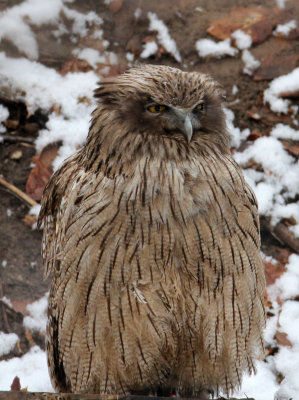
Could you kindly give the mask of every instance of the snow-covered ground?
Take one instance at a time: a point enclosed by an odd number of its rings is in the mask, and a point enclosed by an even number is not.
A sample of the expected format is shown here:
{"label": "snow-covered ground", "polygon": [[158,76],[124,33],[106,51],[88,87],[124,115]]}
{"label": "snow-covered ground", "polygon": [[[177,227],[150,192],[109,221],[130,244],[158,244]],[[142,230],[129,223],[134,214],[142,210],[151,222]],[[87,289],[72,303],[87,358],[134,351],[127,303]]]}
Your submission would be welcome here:
{"label": "snow-covered ground", "polygon": [[[71,9],[72,0],[27,0],[0,13],[0,37],[10,41],[25,54],[25,58],[10,58],[0,51],[0,87],[9,85],[19,98],[23,99],[31,112],[39,108],[48,113],[49,119],[45,129],[40,132],[36,142],[37,151],[41,150],[48,144],[61,140],[62,144],[54,164],[55,170],[62,161],[84,143],[88,130],[91,112],[95,104],[92,94],[99,78],[95,71],[70,73],[63,76],[56,71],[37,62],[39,50],[32,26],[51,23],[58,44],[62,34],[68,32],[75,40],[87,34],[87,27],[94,26],[93,35],[103,39],[107,47],[109,42],[102,29],[102,19],[94,13],[82,14]],[[265,332],[266,345],[279,347],[278,352],[264,361],[257,361],[257,375],[244,378],[243,385],[236,395],[253,397],[257,400],[273,400],[275,395],[278,400],[299,399],[299,302],[293,300],[299,293],[299,256],[293,254],[289,258],[285,273],[268,290],[268,296],[273,308]],[[233,111],[225,107],[228,128],[232,137],[232,145],[236,148],[235,157],[239,164],[244,167],[244,174],[257,196],[261,215],[269,216],[274,224],[285,218],[292,218],[296,222],[290,229],[299,238],[299,206],[297,200],[299,193],[299,163],[283,147],[280,138],[299,140],[299,130],[280,123],[275,126],[268,137],[262,137],[249,144],[244,152],[237,150],[250,134],[249,129],[240,130],[235,124]],[[45,352],[34,346],[30,351],[22,357],[0,362],[0,390],[9,390],[14,377],[18,374],[22,386],[31,391],[53,391],[48,375]],[[232,34],[232,38],[220,42],[200,37],[194,46],[200,57],[241,56],[244,63],[244,72],[250,74],[258,65],[249,50],[252,43],[249,35],[239,30]],[[287,100],[280,98],[280,92],[299,90],[299,67],[289,74],[273,80],[264,93],[264,100],[276,113],[287,113],[292,108],[294,124],[298,125],[298,110]],[[183,58],[166,24],[154,12],[148,13],[149,29],[157,32],[157,40],[146,43],[140,57],[144,59],[158,52],[159,44],[179,63]],[[44,331],[46,322],[46,296],[28,307],[28,316],[24,318],[24,324],[28,329]],[[78,48],[74,54],[87,61],[94,68],[107,56],[116,64],[117,56],[105,50],[101,53],[90,48],[82,49]],[[18,339],[15,334],[0,333],[0,355],[9,353]],[[286,333],[290,344],[286,346],[277,344],[274,337],[277,331]],[[3,123],[8,115],[8,110],[0,104],[0,134],[6,131]],[[275,33],[284,33],[296,26],[293,20],[287,25],[277,27]],[[250,160],[262,166],[257,170],[247,166]],[[67,29],[61,17],[62,13],[71,23]],[[279,386],[276,378],[278,373],[285,378]],[[127,53],[127,62],[133,62],[133,54]],[[235,84],[232,88],[237,100],[238,90]],[[139,18],[141,10],[136,8],[135,19]],[[54,106],[59,108],[59,113],[53,112]]]}

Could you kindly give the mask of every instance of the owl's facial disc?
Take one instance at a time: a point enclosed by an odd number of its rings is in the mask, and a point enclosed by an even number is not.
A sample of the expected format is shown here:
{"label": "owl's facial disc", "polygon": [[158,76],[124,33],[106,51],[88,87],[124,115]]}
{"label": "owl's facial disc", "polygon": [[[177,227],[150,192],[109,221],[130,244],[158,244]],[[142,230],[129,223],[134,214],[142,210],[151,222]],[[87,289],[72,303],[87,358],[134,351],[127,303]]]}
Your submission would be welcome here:
{"label": "owl's facial disc", "polygon": [[200,128],[200,124],[198,112],[202,109],[201,103],[194,108],[187,109],[176,106],[169,106],[157,104],[149,104],[146,109],[149,113],[155,116],[160,116],[162,124],[165,130],[168,134],[181,132],[189,144],[192,138],[194,130]]}

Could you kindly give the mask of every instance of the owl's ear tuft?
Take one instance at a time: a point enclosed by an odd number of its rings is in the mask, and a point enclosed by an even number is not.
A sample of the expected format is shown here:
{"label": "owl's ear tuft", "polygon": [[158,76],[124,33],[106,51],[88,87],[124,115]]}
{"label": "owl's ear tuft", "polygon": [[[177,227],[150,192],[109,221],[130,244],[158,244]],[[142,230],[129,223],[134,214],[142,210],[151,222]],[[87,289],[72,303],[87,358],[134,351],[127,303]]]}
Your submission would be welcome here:
{"label": "owl's ear tuft", "polygon": [[109,80],[105,81],[99,82],[99,86],[98,88],[94,90],[94,97],[101,103],[110,103],[108,104],[114,103],[118,101],[118,95],[117,97],[118,89],[116,82]]}

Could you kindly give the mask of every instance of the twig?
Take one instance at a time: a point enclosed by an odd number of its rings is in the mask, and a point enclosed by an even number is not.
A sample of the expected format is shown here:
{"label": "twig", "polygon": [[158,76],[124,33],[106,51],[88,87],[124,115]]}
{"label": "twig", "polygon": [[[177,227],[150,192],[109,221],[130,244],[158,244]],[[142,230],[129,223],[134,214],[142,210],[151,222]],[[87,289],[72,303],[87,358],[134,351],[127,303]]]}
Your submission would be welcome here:
{"label": "twig", "polygon": [[37,206],[38,204],[38,203],[25,193],[12,184],[8,182],[1,176],[0,177],[0,184],[5,187],[14,194],[24,201],[31,207]]}
{"label": "twig", "polygon": [[21,136],[1,135],[0,136],[0,140],[3,139],[3,141],[14,143],[17,142],[22,142],[30,144],[33,144],[35,139],[30,137],[26,138]]}
{"label": "twig", "polygon": [[284,245],[288,246],[291,249],[295,252],[299,254],[299,241],[283,222],[279,222],[276,226],[272,226],[271,223],[268,218],[261,218],[261,226],[266,230],[277,240]]}

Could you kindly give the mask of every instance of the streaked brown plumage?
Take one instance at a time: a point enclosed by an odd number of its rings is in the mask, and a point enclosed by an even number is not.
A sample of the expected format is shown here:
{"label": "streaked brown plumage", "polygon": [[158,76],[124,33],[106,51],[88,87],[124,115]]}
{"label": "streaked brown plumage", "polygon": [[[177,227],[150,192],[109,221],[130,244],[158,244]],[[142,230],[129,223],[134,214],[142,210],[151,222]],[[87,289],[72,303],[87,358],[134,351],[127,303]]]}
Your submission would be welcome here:
{"label": "streaked brown plumage", "polygon": [[166,66],[143,66],[102,82],[96,93],[98,102],[85,146],[67,160],[53,176],[45,191],[40,218],[44,223],[43,252],[47,273],[53,274],[49,301],[47,343],[49,368],[54,387],[60,391],[110,393],[179,393],[184,396],[207,396],[207,390],[223,390],[227,393],[240,384],[243,371],[254,371],[254,359],[263,352],[262,331],[265,319],[263,303],[264,275],[260,252],[259,225],[256,200],[230,153],[218,85],[208,76],[196,72],[188,73]]}

